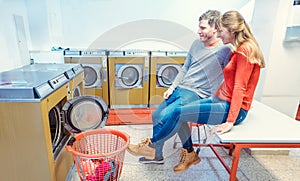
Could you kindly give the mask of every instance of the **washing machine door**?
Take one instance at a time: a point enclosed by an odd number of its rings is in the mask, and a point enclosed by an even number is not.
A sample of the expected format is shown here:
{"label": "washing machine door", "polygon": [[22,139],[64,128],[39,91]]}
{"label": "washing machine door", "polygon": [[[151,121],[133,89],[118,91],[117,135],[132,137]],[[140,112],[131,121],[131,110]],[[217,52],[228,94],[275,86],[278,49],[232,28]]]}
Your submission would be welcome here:
{"label": "washing machine door", "polygon": [[81,93],[80,86],[76,86],[73,90],[73,96],[74,98],[77,97],[81,96]]}
{"label": "washing machine door", "polygon": [[165,87],[170,87],[172,84],[178,73],[180,69],[180,65],[172,64],[165,64],[167,65],[162,65],[158,71],[157,76],[157,80],[160,86]]}
{"label": "washing machine door", "polygon": [[60,111],[61,113],[61,107],[60,105],[56,105],[56,106],[52,108],[49,112],[49,123],[51,136],[53,151],[59,144],[59,143],[63,136],[63,129],[62,131],[63,125],[61,123],[61,116]]}
{"label": "washing machine door", "polygon": [[63,120],[65,124],[66,125],[64,125],[67,130],[72,133],[77,133],[82,132],[88,130],[104,127],[107,121],[108,115],[108,107],[104,100],[102,98],[93,96],[81,96],[67,101],[64,105],[62,109]]}
{"label": "washing machine door", "polygon": [[101,79],[101,75],[100,73],[101,69],[101,65],[93,65],[85,64],[83,65],[84,71],[84,84],[86,88],[94,87],[97,86],[97,85]]}
{"label": "washing machine door", "polygon": [[123,88],[128,88],[141,87],[142,77],[142,70],[141,66],[137,65],[123,65],[118,71],[117,76],[119,85]]}

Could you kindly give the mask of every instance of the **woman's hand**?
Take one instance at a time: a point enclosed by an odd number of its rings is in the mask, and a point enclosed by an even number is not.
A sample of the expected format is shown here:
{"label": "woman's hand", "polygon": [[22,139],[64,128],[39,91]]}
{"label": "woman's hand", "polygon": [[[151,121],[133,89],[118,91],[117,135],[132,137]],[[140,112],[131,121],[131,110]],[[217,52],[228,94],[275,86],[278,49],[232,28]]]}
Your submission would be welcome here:
{"label": "woman's hand", "polygon": [[210,134],[219,133],[217,134],[222,134],[228,132],[232,129],[233,125],[233,123],[231,122],[226,122],[215,126],[210,130]]}

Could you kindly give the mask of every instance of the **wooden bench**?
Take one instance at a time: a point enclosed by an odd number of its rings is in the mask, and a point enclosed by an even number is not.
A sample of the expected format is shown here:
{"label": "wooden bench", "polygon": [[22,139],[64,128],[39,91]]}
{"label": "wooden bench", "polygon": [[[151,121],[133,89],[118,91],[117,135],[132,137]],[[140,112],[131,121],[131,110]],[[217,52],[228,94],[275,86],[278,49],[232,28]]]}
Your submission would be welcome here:
{"label": "wooden bench", "polygon": [[[236,126],[229,132],[221,135],[216,134],[220,141],[220,143],[214,144],[200,144],[200,146],[206,146],[210,147],[219,160],[230,175],[230,181],[234,181],[237,180],[236,176],[241,149],[246,148],[300,148],[300,121],[297,121],[257,101],[253,101],[251,108],[244,122]],[[215,148],[215,147],[223,147],[225,146],[230,148],[229,154],[233,154],[232,164],[230,168],[222,158]],[[231,151],[234,149],[234,152]]]}

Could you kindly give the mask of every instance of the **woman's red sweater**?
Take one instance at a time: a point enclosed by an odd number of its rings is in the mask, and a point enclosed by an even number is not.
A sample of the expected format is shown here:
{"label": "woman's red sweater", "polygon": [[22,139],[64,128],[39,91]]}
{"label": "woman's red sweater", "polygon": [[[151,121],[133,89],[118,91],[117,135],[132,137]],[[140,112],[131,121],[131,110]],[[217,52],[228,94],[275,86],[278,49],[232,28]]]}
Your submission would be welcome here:
{"label": "woman's red sweater", "polygon": [[223,70],[224,77],[224,81],[216,93],[216,96],[223,100],[230,102],[230,107],[227,119],[227,122],[235,122],[241,108],[248,110],[250,109],[254,94],[254,92],[258,82],[260,74],[260,66],[257,64],[251,64],[246,56],[250,53],[245,49],[245,45],[242,45],[235,50],[230,57],[230,61]]}

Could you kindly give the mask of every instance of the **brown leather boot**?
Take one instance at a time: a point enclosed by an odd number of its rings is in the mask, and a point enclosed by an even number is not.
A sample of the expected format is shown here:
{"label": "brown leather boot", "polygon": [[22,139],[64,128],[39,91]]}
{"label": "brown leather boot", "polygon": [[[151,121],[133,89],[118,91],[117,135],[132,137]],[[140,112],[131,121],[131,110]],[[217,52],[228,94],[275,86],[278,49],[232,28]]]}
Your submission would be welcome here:
{"label": "brown leather boot", "polygon": [[148,159],[154,159],[155,157],[155,148],[150,147],[149,145],[151,142],[150,138],[146,138],[145,140],[142,140],[142,142],[136,145],[132,144],[129,144],[127,148],[127,151],[132,154],[136,156],[143,156],[147,158]]}
{"label": "brown leather boot", "polygon": [[182,152],[180,156],[180,163],[173,168],[173,169],[175,173],[179,173],[183,172],[189,168],[192,164],[198,164],[201,160],[198,156],[196,152],[194,151],[190,153],[188,153],[188,151],[186,149],[182,148]]}

